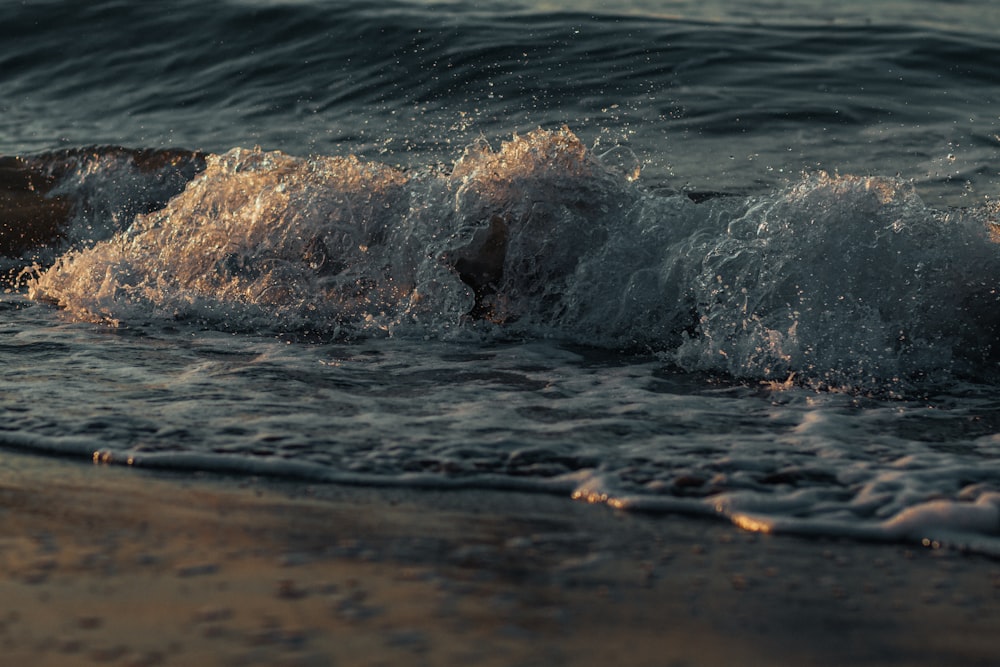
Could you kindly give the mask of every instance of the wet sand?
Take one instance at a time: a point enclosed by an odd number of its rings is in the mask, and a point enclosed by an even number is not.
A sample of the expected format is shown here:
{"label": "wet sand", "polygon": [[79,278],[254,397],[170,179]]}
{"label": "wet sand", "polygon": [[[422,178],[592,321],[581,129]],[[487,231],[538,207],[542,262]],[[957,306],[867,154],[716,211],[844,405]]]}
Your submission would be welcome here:
{"label": "wet sand", "polygon": [[0,665],[644,665],[664,667],[734,665],[1000,665],[1000,561],[950,551],[801,539],[743,533],[728,524],[682,518],[625,515],[559,498],[508,493],[349,488],[157,473],[0,453]]}

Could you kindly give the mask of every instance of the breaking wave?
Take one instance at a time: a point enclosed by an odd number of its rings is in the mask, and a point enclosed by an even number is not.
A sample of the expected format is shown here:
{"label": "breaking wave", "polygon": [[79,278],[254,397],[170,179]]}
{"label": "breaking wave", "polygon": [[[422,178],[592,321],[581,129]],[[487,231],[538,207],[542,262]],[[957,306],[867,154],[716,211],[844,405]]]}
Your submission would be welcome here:
{"label": "breaking wave", "polygon": [[[637,160],[623,147],[598,156],[569,131],[565,129],[515,136],[497,149],[482,141],[468,147],[451,168],[400,169],[351,157],[303,157],[239,148],[198,161],[173,159],[185,189],[158,208],[164,193],[179,186],[157,166],[153,182],[159,183],[144,209],[100,215],[121,228],[82,244],[79,230],[69,242],[74,247],[26,281],[30,298],[53,302],[77,318],[125,326],[168,320],[225,330],[319,335],[323,337],[419,336],[443,339],[466,337],[554,337],[594,346],[655,351],[682,368],[778,382],[794,381],[817,386],[883,387],[940,375],[993,379],[1000,359],[1000,251],[995,232],[1000,207],[990,202],[964,209],[934,210],[903,179],[814,173],[784,188],[760,195],[701,197],[647,190],[640,179]],[[120,212],[137,196],[109,186],[121,180],[100,159],[85,171]],[[72,182],[80,190],[79,169],[51,187],[63,197]]]}

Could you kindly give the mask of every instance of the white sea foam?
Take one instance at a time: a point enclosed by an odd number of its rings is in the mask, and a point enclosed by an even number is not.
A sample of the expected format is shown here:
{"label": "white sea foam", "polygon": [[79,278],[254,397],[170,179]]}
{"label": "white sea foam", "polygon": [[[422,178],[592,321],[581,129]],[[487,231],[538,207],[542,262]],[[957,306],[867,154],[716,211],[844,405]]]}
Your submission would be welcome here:
{"label": "white sea foam", "polygon": [[14,389],[0,400],[5,415],[0,446],[109,464],[225,474],[281,477],[307,482],[447,488],[511,489],[560,495],[642,512],[677,513],[724,519],[750,530],[962,547],[985,553],[998,553],[997,389],[993,386],[952,381],[937,386],[935,396],[907,400],[739,382],[668,370],[656,356],[626,354],[547,341],[453,343],[406,337],[344,342],[296,342],[271,335],[240,335],[168,325],[143,327],[138,333],[67,322],[53,310],[11,294],[0,301],[4,319],[4,381]]}
{"label": "white sea foam", "polygon": [[31,297],[53,301],[80,318],[128,325],[153,319],[187,320],[222,329],[262,332],[313,331],[325,336],[416,335],[443,338],[502,324],[501,335],[557,337],[595,345],[657,350],[682,368],[724,372],[733,376],[829,387],[879,388],[942,373],[993,378],[1000,353],[1000,247],[990,239],[998,208],[989,204],[967,210],[937,211],[924,205],[911,187],[897,179],[816,174],[782,190],[753,198],[721,197],[697,205],[686,197],[647,194],[631,173],[602,164],[569,130],[517,136],[496,151],[483,143],[470,146],[448,173],[430,169],[408,172],[351,158],[302,158],[241,148],[208,159],[208,168],[162,210],[137,217],[130,229],[96,245],[69,252],[30,285]]}

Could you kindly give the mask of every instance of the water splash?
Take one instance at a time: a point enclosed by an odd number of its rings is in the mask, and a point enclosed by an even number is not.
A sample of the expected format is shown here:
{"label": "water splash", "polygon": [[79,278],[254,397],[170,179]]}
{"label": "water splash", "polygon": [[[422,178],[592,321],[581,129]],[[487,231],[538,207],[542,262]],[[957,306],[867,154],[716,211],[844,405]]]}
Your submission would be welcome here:
{"label": "water splash", "polygon": [[349,157],[298,158],[275,152],[239,149],[208,158],[206,169],[160,211],[137,215],[130,228],[90,247],[71,251],[30,284],[30,297],[54,302],[79,318],[121,325],[160,319],[191,321],[213,328],[260,332],[315,332],[322,336],[484,336],[557,337],[591,345],[656,351],[683,368],[778,382],[794,381],[821,387],[885,388],[941,373],[992,379],[1000,357],[995,344],[1000,331],[1000,249],[995,242],[996,204],[943,212],[926,207],[912,187],[900,179],[815,174],[775,192],[755,197],[720,196],[698,203],[684,196],[649,193],[616,163],[606,164],[567,129],[516,136],[495,150],[483,141],[467,147],[450,171],[431,167],[406,171]]}

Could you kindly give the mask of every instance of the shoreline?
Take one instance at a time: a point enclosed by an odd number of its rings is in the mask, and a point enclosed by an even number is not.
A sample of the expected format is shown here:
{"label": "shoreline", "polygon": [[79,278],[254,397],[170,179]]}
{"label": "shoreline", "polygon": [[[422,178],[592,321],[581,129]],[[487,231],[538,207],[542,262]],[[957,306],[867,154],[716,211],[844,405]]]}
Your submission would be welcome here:
{"label": "shoreline", "polygon": [[290,484],[258,479],[164,473],[0,452],[0,647],[11,664],[56,665],[611,665],[989,665],[1000,659],[994,632],[1000,620],[1000,561],[952,551],[746,533],[729,524],[683,517],[646,517],[555,497],[488,491],[438,491]]}

